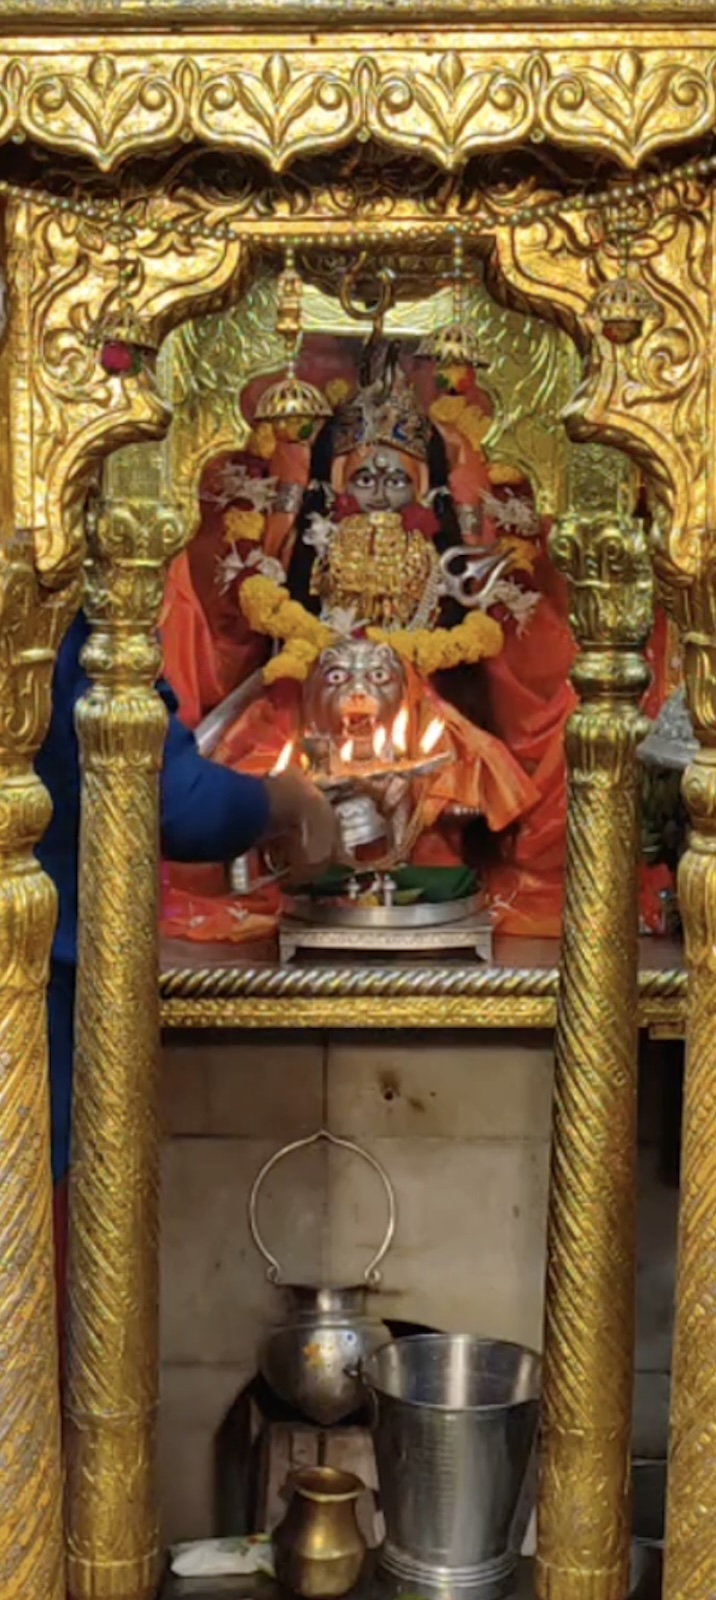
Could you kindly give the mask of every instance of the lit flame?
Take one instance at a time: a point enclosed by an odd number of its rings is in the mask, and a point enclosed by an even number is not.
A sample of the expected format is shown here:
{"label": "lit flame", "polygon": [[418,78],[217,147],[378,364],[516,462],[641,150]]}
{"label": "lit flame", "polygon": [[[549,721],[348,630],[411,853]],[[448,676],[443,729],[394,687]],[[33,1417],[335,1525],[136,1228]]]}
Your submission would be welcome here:
{"label": "lit flame", "polygon": [[434,749],[442,735],[445,725],[443,720],[438,717],[434,717],[429,724],[420,742],[420,750],[423,755],[429,755]]}
{"label": "lit flame", "polygon": [[281,750],[277,759],[271,771],[270,776],[275,776],[285,772],[290,764],[293,753],[293,741],[288,741]]}
{"label": "lit flame", "polygon": [[345,742],[341,747],[339,751],[340,758],[343,763],[347,764],[352,761],[354,748],[354,740],[349,738]]}
{"label": "lit flame", "polygon": [[392,733],[392,743],[394,751],[399,755],[405,755],[407,750],[408,709],[404,705],[398,713],[393,724]]}
{"label": "lit flame", "polygon": [[387,730],[383,725],[376,728],[373,739],[373,751],[374,755],[378,760],[382,757],[385,747],[387,739]]}

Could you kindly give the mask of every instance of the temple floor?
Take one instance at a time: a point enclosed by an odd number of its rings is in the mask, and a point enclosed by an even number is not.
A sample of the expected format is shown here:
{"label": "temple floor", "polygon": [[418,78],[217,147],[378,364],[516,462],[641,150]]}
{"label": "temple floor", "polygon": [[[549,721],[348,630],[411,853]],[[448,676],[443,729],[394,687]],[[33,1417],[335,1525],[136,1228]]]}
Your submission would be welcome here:
{"label": "temple floor", "polygon": [[[169,1575],[161,1592],[160,1600],[275,1600],[285,1592],[263,1579],[258,1586],[253,1580],[224,1578],[195,1580],[177,1579]],[[659,1557],[654,1552],[645,1552],[639,1562],[639,1575],[630,1595],[630,1600],[659,1600],[661,1587],[661,1569]],[[513,1600],[535,1600],[532,1561],[521,1561],[518,1583],[513,1595]],[[360,1592],[364,1600],[370,1600],[370,1586],[363,1586]]]}

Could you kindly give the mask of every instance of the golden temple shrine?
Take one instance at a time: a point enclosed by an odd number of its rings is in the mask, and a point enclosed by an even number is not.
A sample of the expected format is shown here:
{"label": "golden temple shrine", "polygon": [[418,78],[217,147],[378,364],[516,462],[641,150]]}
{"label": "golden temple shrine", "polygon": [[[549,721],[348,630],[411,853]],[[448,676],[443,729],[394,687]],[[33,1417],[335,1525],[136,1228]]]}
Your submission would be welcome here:
{"label": "golden temple shrine", "polygon": [[0,1600],[214,1600],[214,1596],[452,1600],[716,1600],[716,1100],[712,1080],[716,1018],[716,18],[696,0],[0,0],[0,456],[4,474],[0,558]]}

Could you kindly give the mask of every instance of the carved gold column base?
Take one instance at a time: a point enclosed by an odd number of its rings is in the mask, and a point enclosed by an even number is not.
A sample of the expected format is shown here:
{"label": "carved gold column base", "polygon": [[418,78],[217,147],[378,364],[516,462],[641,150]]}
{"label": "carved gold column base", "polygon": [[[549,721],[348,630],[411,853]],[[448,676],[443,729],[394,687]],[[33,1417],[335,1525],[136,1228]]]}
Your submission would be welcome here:
{"label": "carved gold column base", "polygon": [[638,523],[591,523],[571,518],[562,521],[550,542],[554,560],[568,578],[573,628],[581,647],[573,677],[582,699],[565,737],[569,776],[565,901],[557,1026],[545,1324],[544,1390],[538,1512],[537,1593],[541,1600],[624,1600],[628,1590],[630,1530],[630,1452],[634,1315],[637,1016],[638,978],[637,870],[639,831],[635,746],[643,728],[637,705],[649,678],[641,652],[648,634],[651,612],[651,572],[644,538]]}
{"label": "carved gold column base", "polygon": [[58,1370],[53,1260],[49,1124],[46,987],[52,934],[56,915],[56,894],[32,853],[52,814],[49,798],[30,765],[49,719],[51,674],[66,604],[60,597],[41,595],[28,552],[0,549],[0,1159],[2,1178],[0,1213],[0,1600],[64,1600]]}

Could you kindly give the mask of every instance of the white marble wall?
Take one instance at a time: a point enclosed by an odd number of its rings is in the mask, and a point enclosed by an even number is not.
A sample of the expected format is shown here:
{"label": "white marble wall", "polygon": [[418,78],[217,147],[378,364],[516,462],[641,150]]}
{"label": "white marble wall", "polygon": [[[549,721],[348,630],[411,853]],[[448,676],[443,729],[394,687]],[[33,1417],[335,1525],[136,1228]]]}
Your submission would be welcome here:
{"label": "white marble wall", "polygon": [[[391,1176],[398,1200],[398,1227],[394,1246],[386,1259],[380,1304],[385,1315],[453,1330],[477,1331],[539,1345],[541,1332],[553,1042],[546,1034],[332,1034],[180,1034],[167,1038],[164,1063],[164,1121],[161,1473],[165,1537],[199,1537],[212,1531],[213,1439],[234,1395],[253,1374],[261,1332],[281,1313],[281,1302],[250,1239],[246,1209],[250,1185],[266,1158],[284,1143],[324,1126],[371,1149]],[[264,1191],[261,1217],[269,1243],[296,1281],[357,1281],[381,1234],[386,1208],[380,1185],[366,1166],[321,1147],[282,1165]],[[677,1195],[658,1180],[659,1075],[647,1058],[641,1089],[642,1129],[638,1246],[635,1447],[639,1454],[663,1454],[667,1426]]]}
{"label": "white marble wall", "polygon": [[[165,1537],[197,1537],[212,1531],[212,1438],[234,1395],[255,1370],[257,1342],[282,1307],[250,1239],[245,1208],[250,1185],[265,1158],[283,1143],[324,1126],[371,1149],[391,1176],[398,1202],[398,1231],[384,1268],[383,1314],[449,1329],[477,1331],[539,1345],[541,1330],[552,1062],[550,1037],[518,1034],[385,1034],[332,1035],[182,1034],[165,1042],[164,1119],[161,1470]],[[358,1278],[382,1231],[386,1204],[376,1177],[362,1164],[322,1147],[281,1166],[265,1190],[261,1214],[268,1240],[295,1279],[351,1282]]]}

